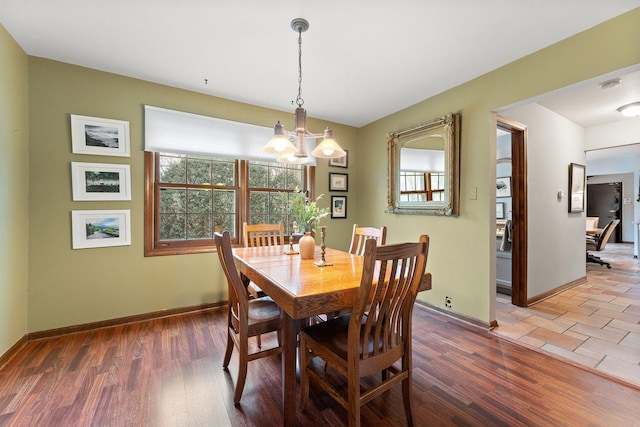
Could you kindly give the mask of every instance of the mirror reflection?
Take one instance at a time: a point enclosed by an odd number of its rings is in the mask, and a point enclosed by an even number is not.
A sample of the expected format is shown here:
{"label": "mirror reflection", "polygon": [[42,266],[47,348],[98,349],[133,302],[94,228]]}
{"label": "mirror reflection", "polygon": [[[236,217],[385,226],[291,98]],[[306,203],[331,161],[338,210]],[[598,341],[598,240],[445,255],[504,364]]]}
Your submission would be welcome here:
{"label": "mirror reflection", "polygon": [[452,113],[416,126],[387,134],[389,161],[388,197],[389,201],[387,212],[409,214],[458,215],[458,178],[459,116]]}

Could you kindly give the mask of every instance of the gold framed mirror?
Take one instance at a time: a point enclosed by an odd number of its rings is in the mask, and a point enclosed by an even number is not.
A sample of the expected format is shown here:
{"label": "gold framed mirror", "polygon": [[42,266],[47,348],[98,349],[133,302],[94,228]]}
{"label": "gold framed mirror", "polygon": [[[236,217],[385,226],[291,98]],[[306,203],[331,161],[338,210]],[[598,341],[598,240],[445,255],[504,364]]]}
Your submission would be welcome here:
{"label": "gold framed mirror", "polygon": [[400,214],[437,215],[455,216],[459,214],[459,136],[460,119],[459,114],[449,113],[449,114],[415,126],[387,134],[388,154],[388,206],[386,212]]}

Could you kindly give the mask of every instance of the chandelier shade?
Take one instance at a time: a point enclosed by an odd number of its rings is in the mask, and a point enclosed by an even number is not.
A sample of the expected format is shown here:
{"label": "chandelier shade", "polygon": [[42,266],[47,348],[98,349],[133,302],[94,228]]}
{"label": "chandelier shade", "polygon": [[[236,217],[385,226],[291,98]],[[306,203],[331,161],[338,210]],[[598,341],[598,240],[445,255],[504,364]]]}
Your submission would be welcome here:
{"label": "chandelier shade", "polygon": [[279,120],[274,127],[274,135],[260,151],[270,154],[277,154],[277,162],[293,164],[305,164],[309,162],[306,145],[306,138],[322,140],[311,152],[312,156],[320,158],[335,158],[344,157],[346,153],[335,140],[331,129],[327,127],[322,134],[315,134],[308,131],[306,122],[307,114],[303,107],[304,103],[302,96],[302,35],[309,27],[309,22],[302,18],[297,18],[291,21],[291,28],[298,33],[298,94],[295,102],[297,106],[295,113],[295,131],[287,131]]}

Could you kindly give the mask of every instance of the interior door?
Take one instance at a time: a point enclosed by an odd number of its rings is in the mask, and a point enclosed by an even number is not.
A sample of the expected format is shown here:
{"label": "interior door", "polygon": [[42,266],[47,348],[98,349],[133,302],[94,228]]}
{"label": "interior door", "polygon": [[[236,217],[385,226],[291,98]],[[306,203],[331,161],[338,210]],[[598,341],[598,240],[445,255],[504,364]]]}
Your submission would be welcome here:
{"label": "interior door", "polygon": [[528,203],[527,196],[527,169],[526,146],[526,126],[521,124],[498,116],[497,123],[497,128],[511,134],[511,162],[512,200],[511,205],[512,230],[511,287],[512,304],[526,308],[528,303],[527,294],[527,258],[528,226],[527,207]]}
{"label": "interior door", "polygon": [[[587,216],[599,218],[598,227],[602,228],[613,219],[621,219],[622,207],[622,182],[615,183],[587,184]],[[622,227],[618,225],[615,229],[609,240],[610,243],[618,243],[622,242]]]}

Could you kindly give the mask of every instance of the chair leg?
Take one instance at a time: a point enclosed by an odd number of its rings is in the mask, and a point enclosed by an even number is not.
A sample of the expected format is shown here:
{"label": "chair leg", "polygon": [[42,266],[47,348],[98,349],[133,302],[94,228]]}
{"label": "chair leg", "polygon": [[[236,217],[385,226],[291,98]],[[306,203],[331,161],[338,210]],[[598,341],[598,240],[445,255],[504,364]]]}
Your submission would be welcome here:
{"label": "chair leg", "polygon": [[348,380],[348,417],[349,421],[348,423],[349,427],[360,427],[360,411],[361,407],[360,398],[360,385],[359,376],[350,375],[352,376]]}
{"label": "chair leg", "polygon": [[261,348],[261,335],[257,335],[256,337],[257,343],[258,348]]}
{"label": "chair leg", "polygon": [[412,393],[412,388],[411,373],[407,378],[402,381],[402,390],[405,412],[407,420],[407,426],[413,426],[414,424],[413,416]]}
{"label": "chair leg", "polygon": [[235,388],[234,399],[234,405],[240,404],[239,403],[242,395],[246,380],[248,360],[248,344],[246,340],[241,343],[238,353],[239,353],[239,358],[238,375]]}
{"label": "chair leg", "polygon": [[227,368],[229,364],[233,350],[234,346],[233,340],[231,336],[231,332],[232,331],[228,330],[227,343],[223,364],[223,368]]}
{"label": "chair leg", "polygon": [[609,269],[611,269],[611,265],[607,262],[601,259],[601,258],[587,252],[586,258],[586,262],[596,263],[600,265],[605,265]]}
{"label": "chair leg", "polygon": [[300,355],[300,410],[305,411],[308,400],[309,392],[309,376],[306,371],[309,361],[310,353],[306,350],[305,339],[301,337],[300,347],[299,351]]}

